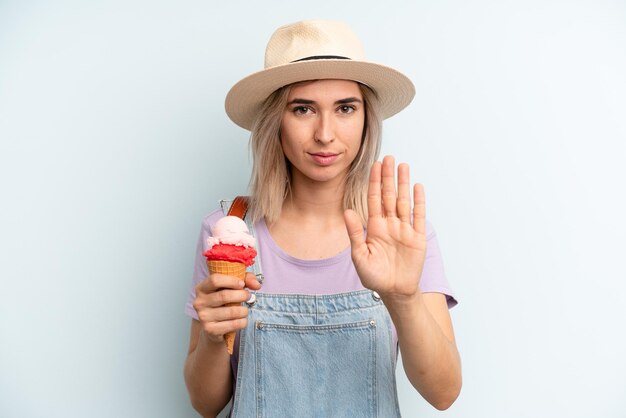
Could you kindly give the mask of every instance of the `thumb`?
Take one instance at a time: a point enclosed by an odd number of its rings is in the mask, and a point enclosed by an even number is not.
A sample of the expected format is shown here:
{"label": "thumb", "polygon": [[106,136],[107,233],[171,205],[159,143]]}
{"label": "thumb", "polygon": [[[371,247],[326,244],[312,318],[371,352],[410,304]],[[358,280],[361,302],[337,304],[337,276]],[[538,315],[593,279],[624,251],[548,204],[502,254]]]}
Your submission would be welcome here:
{"label": "thumb", "polygon": [[259,290],[261,287],[261,283],[259,282],[254,274],[250,272],[246,272],[245,283],[245,287],[249,289],[255,290]]}
{"label": "thumb", "polygon": [[353,258],[360,256],[362,252],[367,252],[367,247],[365,241],[364,229],[362,224],[360,218],[354,210],[348,209],[344,211],[344,218],[352,249]]}

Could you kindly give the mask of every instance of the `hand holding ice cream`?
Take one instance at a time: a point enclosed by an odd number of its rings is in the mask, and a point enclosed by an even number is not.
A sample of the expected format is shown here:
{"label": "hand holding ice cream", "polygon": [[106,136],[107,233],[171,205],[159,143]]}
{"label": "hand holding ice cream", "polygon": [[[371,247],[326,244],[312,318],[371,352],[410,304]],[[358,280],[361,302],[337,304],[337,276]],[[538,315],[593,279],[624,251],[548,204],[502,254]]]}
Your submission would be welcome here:
{"label": "hand holding ice cream", "polygon": [[[245,280],[246,270],[246,266],[252,265],[257,254],[255,247],[256,244],[254,238],[249,233],[247,226],[243,220],[234,216],[226,216],[218,221],[215,225],[212,232],[214,236],[207,238],[207,245],[208,249],[203,254],[207,259],[207,263],[210,273],[218,273],[236,277],[243,281]],[[233,352],[235,333],[231,332],[224,335],[229,354]],[[235,306],[240,305],[237,303],[232,303],[225,306]]]}

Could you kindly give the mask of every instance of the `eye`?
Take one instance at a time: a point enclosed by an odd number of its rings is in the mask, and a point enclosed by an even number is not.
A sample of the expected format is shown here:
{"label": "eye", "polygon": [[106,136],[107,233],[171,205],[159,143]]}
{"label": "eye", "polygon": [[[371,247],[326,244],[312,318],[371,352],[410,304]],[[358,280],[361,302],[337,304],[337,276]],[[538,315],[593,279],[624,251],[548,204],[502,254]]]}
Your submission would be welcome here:
{"label": "eye", "polygon": [[356,109],[357,108],[353,105],[343,105],[338,108],[339,112],[345,114],[349,114],[355,111]]}
{"label": "eye", "polygon": [[297,115],[304,115],[308,114],[313,111],[312,110],[310,107],[306,106],[297,106],[292,109],[292,112]]}

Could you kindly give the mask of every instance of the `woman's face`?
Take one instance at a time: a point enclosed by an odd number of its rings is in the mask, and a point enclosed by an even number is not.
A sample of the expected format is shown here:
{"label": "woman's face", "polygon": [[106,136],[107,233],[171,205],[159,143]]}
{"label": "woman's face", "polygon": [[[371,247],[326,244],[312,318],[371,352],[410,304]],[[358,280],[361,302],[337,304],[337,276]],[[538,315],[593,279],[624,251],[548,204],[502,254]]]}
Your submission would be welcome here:
{"label": "woman's face", "polygon": [[362,93],[356,82],[345,80],[319,80],[294,84],[291,88],[281,122],[281,143],[284,154],[291,164],[294,185],[299,180],[307,180],[317,182],[342,182],[352,162],[360,149],[365,119],[365,111]]}

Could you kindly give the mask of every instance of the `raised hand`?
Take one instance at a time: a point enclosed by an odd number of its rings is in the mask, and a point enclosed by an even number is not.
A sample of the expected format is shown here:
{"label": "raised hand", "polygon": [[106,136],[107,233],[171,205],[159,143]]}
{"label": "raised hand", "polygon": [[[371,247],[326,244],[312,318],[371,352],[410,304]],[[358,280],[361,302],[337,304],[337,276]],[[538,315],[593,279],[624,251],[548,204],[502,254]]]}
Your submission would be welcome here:
{"label": "raised hand", "polygon": [[422,184],[416,183],[413,188],[413,215],[411,224],[411,202],[408,164],[399,164],[398,170],[397,193],[395,179],[395,162],[392,156],[386,156],[381,163],[376,161],[371,168],[368,193],[368,215],[366,236],[358,216],[353,210],[346,210],[344,216],[352,248],[352,259],[364,287],[376,291],[383,297],[410,297],[417,293],[426,253],[425,210],[425,200]]}

